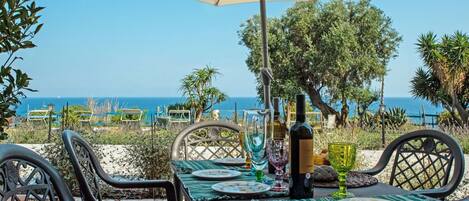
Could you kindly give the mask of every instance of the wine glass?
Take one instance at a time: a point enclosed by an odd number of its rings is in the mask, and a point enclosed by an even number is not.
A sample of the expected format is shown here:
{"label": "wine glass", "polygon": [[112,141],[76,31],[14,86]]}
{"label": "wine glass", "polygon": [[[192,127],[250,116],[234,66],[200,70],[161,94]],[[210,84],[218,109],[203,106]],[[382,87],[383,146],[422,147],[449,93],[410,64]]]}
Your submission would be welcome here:
{"label": "wine glass", "polygon": [[276,177],[275,178],[275,182],[272,189],[277,192],[285,191],[287,188],[283,181],[284,171],[285,166],[288,162],[288,156],[289,158],[288,150],[288,146],[285,142],[284,140],[272,140],[268,145],[268,153],[269,161],[272,166],[274,166],[275,170]]}
{"label": "wine glass", "polygon": [[252,168],[254,169],[256,176],[256,181],[260,183],[263,179],[264,175],[263,169],[264,170],[267,164],[267,160],[266,141],[266,130],[264,126],[267,122],[265,113],[261,110],[249,110],[245,111],[244,118],[245,127],[244,138],[244,142],[246,150],[250,156]]}
{"label": "wine glass", "polygon": [[356,154],[356,145],[352,143],[329,143],[328,146],[329,155],[329,160],[333,168],[337,171],[338,175],[339,183],[339,190],[331,194],[335,198],[340,198],[353,197],[354,195],[346,190],[346,178],[347,174],[353,167],[355,162]]}

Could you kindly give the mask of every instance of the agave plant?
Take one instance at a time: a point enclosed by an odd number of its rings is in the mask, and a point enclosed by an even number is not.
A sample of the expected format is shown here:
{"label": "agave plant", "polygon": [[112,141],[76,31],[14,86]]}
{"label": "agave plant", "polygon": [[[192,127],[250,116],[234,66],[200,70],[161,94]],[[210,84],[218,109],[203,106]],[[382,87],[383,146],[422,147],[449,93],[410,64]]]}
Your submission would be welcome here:
{"label": "agave plant", "polygon": [[362,127],[366,128],[370,128],[373,129],[379,126],[379,113],[375,114],[369,111],[367,111],[363,114],[362,119]]}
{"label": "agave plant", "polygon": [[402,108],[398,107],[394,107],[396,108],[391,108],[386,111],[384,115],[385,119],[385,125],[388,127],[395,129],[399,128],[405,124],[406,124],[408,120],[406,114],[406,110]]}

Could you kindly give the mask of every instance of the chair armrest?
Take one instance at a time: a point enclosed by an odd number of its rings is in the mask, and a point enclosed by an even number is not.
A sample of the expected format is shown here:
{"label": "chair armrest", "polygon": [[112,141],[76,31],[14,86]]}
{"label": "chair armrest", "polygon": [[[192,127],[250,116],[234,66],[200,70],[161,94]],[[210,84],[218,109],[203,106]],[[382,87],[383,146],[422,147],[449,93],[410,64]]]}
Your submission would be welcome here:
{"label": "chair armrest", "polygon": [[392,150],[388,148],[386,148],[383,153],[380,157],[378,161],[375,166],[370,169],[358,171],[357,172],[366,174],[371,175],[373,176],[378,174],[384,170],[388,163],[392,155]]}
{"label": "chair armrest", "polygon": [[361,173],[371,175],[373,176],[378,174],[385,168],[378,165],[376,165],[376,166],[370,169],[357,171],[359,173]]}
{"label": "chair armrest", "polygon": [[171,182],[167,180],[146,180],[136,181],[124,180],[120,181],[113,179],[109,180],[108,179],[108,184],[114,187],[119,188],[164,188],[166,192],[167,198],[169,201],[176,200],[176,195],[175,188],[172,182]]}

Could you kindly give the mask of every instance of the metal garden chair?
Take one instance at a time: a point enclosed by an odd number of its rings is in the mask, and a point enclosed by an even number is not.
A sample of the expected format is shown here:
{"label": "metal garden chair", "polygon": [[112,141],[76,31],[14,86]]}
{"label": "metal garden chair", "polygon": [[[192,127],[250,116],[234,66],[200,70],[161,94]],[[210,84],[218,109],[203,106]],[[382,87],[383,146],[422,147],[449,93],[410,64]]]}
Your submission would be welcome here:
{"label": "metal garden chair", "polygon": [[164,188],[166,192],[166,196],[169,201],[176,200],[176,197],[174,185],[169,181],[165,180],[152,180],[140,181],[118,180],[114,179],[104,172],[99,162],[90,145],[78,134],[76,132],[67,130],[62,135],[65,147],[68,153],[74,169],[79,185],[82,194],[82,198],[87,201],[90,200],[102,200],[102,195],[101,195],[98,181],[101,180],[113,187],[120,188]]}
{"label": "metal garden chair", "polygon": [[34,126],[35,122],[36,122],[40,123],[44,125],[47,125],[47,122],[49,118],[49,115],[50,111],[48,110],[31,110],[27,112],[27,122],[31,122]]}
{"label": "metal garden chair", "polygon": [[464,156],[461,147],[451,136],[436,130],[419,130],[402,135],[387,146],[379,160],[376,166],[371,169],[361,172],[372,175],[375,175],[383,171],[393,156],[394,158],[391,168],[391,172],[389,184],[398,187],[428,196],[442,199],[454,192],[461,181],[464,173]]}
{"label": "metal garden chair", "polygon": [[[204,121],[192,125],[182,130],[177,136],[172,145],[171,152],[171,160],[206,160],[229,157],[235,158],[242,157],[243,155],[242,147],[239,140],[239,134],[242,130],[242,128],[234,123],[219,121]],[[181,190],[180,189],[181,185],[175,174],[174,181],[178,195],[178,200],[182,200]]]}
{"label": "metal garden chair", "polygon": [[33,200],[44,201],[48,200],[53,201],[57,200],[64,201],[74,201],[73,196],[62,178],[50,163],[29,149],[17,145],[5,144],[0,146],[0,200]]}
{"label": "metal garden chair", "polygon": [[229,157],[241,157],[243,153],[238,136],[240,131],[242,130],[240,126],[229,122],[215,121],[204,121],[192,125],[186,128],[179,133],[172,145],[171,154],[172,160],[206,160]]}
{"label": "metal garden chair", "polygon": [[144,112],[140,109],[133,109],[123,108],[125,109],[121,109],[121,111],[120,122],[125,126],[129,128],[133,128],[132,127],[136,128],[140,128],[140,123],[142,120],[142,119]]}

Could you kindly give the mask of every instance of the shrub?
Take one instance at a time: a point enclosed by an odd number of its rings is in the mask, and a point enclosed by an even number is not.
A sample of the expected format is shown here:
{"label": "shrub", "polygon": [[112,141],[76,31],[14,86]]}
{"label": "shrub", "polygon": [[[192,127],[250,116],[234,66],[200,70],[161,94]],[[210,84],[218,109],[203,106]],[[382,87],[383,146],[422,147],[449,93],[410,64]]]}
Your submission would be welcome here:
{"label": "shrub", "polygon": [[26,73],[22,71],[17,61],[24,59],[17,53],[24,49],[32,48],[36,47],[32,40],[41,29],[43,24],[39,22],[40,14],[44,7],[37,6],[35,1],[25,0],[20,0],[10,1],[2,0],[0,3],[0,61],[1,64],[0,69],[0,139],[3,140],[7,138],[8,134],[4,131],[10,124],[10,119],[16,116],[16,110],[22,99],[26,97],[26,92],[36,92],[29,87],[31,78]]}
{"label": "shrub", "polygon": [[[441,126],[446,127],[454,125],[458,125],[458,122],[454,118],[449,111],[445,110],[446,111],[441,112],[438,117],[438,124]],[[456,114],[455,114],[458,118],[460,116]]]}
{"label": "shrub", "polygon": [[79,192],[78,184],[75,176],[74,171],[64,146],[63,141],[60,135],[56,134],[57,135],[53,135],[51,143],[43,145],[45,146],[39,150],[40,154],[46,158],[59,172],[72,192]]}
{"label": "shrub", "polygon": [[48,129],[45,128],[39,129],[37,127],[28,125],[27,124],[23,124],[14,128],[10,128],[8,131],[9,135],[7,140],[5,140],[6,143],[23,144],[41,144],[47,142],[48,136]]}
{"label": "shrub", "polygon": [[[51,143],[45,145],[39,152],[42,156],[46,158],[58,171],[65,181],[67,185],[75,195],[79,195],[79,188],[78,183],[75,176],[73,167],[70,161],[70,159],[64,145],[63,141],[61,137],[61,133],[53,133]],[[102,153],[99,146],[93,145],[93,135],[85,134],[82,135],[91,145],[98,158],[102,158]]]}
{"label": "shrub", "polygon": [[440,124],[440,129],[444,132],[454,137],[459,142],[461,147],[462,147],[464,153],[468,154],[469,152],[469,126],[456,126],[453,124],[454,125],[441,126]]}
{"label": "shrub", "polygon": [[185,103],[175,103],[173,104],[172,104],[168,106],[168,110],[183,110],[189,108]]}
{"label": "shrub", "polygon": [[401,127],[407,123],[407,121],[406,110],[402,108],[398,107],[394,107],[396,108],[391,108],[386,111],[384,115],[385,119],[385,125],[388,127],[396,129]]}
{"label": "shrub", "polygon": [[61,114],[65,114],[66,118],[62,121],[65,121],[66,127],[71,128],[77,128],[82,125],[80,125],[80,121],[79,121],[82,117],[80,116],[80,112],[83,111],[89,111],[89,108],[85,107],[87,106],[79,105],[71,105],[67,108],[63,108],[61,112]]}
{"label": "shrub", "polygon": [[378,127],[379,123],[379,113],[374,114],[368,111],[366,111],[362,116],[362,127],[365,128],[374,128]]}
{"label": "shrub", "polygon": [[[165,130],[161,130],[154,134],[147,133],[139,136],[134,136],[131,141],[131,145],[125,146],[127,156],[123,159],[122,164],[127,164],[126,167],[131,169],[127,172],[135,172],[136,177],[147,179],[171,179],[170,158],[171,145],[175,138],[174,134]],[[155,193],[156,196],[164,196],[164,190],[158,189]]]}

